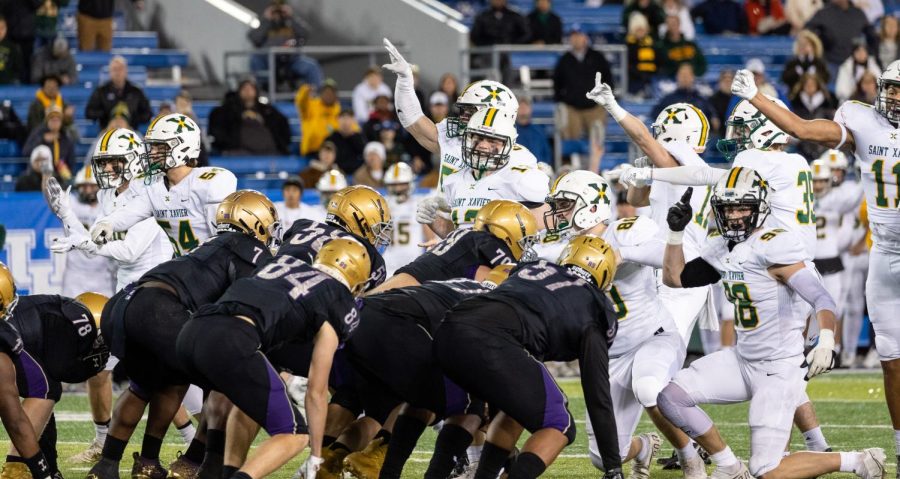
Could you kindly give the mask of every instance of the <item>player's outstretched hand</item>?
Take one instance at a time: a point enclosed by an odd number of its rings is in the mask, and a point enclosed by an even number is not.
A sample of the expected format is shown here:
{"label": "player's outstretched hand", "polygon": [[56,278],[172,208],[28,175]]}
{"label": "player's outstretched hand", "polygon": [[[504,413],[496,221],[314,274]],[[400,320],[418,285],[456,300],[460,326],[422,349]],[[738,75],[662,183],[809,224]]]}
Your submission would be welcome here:
{"label": "player's outstretched hand", "polygon": [[739,96],[741,98],[749,100],[753,98],[758,92],[753,73],[746,69],[742,69],[737,71],[733,80],[731,90],[732,94]]}
{"label": "player's outstretched hand", "polygon": [[421,224],[432,224],[440,212],[450,212],[450,206],[446,199],[442,196],[433,196],[424,199],[418,203],[416,217],[417,222]]}
{"label": "player's outstretched hand", "polygon": [[685,230],[686,225],[690,222],[692,215],[692,209],[690,203],[693,188],[688,186],[680,201],[671,207],[670,208],[667,215],[667,222],[670,230],[676,232]]}
{"label": "player's outstretched hand", "polygon": [[113,232],[113,227],[111,223],[104,221],[100,221],[93,225],[90,230],[91,240],[98,245],[102,245],[112,240]]}
{"label": "player's outstretched hand", "polygon": [[602,82],[602,74],[598,72],[595,76],[595,87],[585,95],[599,105],[607,109],[608,109],[613,105],[618,105],[611,87],[607,84]]}
{"label": "player's outstretched hand", "polygon": [[324,463],[324,459],[317,456],[310,455],[302,465],[297,474],[293,478],[308,479],[315,479],[320,466]]}
{"label": "player's outstretched hand", "polygon": [[50,248],[53,253],[62,254],[72,250],[77,249],[91,253],[95,253],[98,247],[93,243],[89,237],[82,235],[71,235],[67,236],[54,238]]}
{"label": "player's outstretched hand", "polygon": [[70,197],[71,185],[64,191],[55,177],[52,177],[47,180],[45,193],[48,204],[51,209],[56,216],[62,218],[70,213]]}
{"label": "player's outstretched hand", "polygon": [[805,379],[808,380],[820,374],[826,373],[832,369],[834,365],[835,355],[834,348],[835,344],[833,331],[828,329],[820,330],[818,341],[816,346],[807,354],[804,366],[808,366],[808,370]]}
{"label": "player's outstretched hand", "polygon": [[389,55],[392,63],[385,64],[381,67],[392,72],[400,76],[412,76],[411,66],[399,52],[389,39],[383,37],[383,44]]}

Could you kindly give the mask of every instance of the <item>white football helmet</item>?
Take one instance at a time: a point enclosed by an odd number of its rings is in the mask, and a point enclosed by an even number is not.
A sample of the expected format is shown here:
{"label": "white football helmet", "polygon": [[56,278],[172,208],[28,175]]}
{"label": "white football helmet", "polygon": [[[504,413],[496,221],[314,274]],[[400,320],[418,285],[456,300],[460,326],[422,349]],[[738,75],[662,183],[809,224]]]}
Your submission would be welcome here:
{"label": "white football helmet", "polygon": [[[150,153],[149,158],[148,173],[154,174],[184,165],[193,166],[201,151],[201,129],[190,117],[177,113],[157,117],[151,121],[145,136],[145,142]],[[155,147],[157,151],[153,153]]]}
{"label": "white football helmet", "polygon": [[323,174],[316,183],[316,188],[319,193],[321,202],[323,206],[328,204],[333,194],[347,187],[348,183],[344,174],[339,169],[331,169]]}
{"label": "white football helmet", "polygon": [[709,132],[709,122],[704,113],[697,107],[688,103],[675,103],[664,108],[657,117],[655,122],[650,126],[655,139],[663,143],[674,141],[680,141],[688,144],[698,152],[704,152]]}
{"label": "white football helmet", "polygon": [[832,169],[827,161],[821,158],[811,162],[810,166],[812,173],[813,187],[813,191],[816,197],[819,198],[825,195],[831,190],[832,184],[834,179]]}
{"label": "white football helmet", "polygon": [[550,194],[546,201],[550,205],[551,209],[543,215],[548,235],[579,234],[601,223],[608,223],[611,217],[611,211],[609,195],[612,191],[608,183],[601,176],[586,170],[575,170],[559,177],[551,187]]}
{"label": "white football helmet", "polygon": [[[776,144],[785,144],[789,142],[790,136],[770,121],[755,107],[749,101],[741,99],[728,119],[725,138],[718,141],[717,147],[725,156],[727,161],[731,161],[738,152],[748,149],[765,149]],[[780,100],[765,94],[764,96],[786,110],[786,105]]]}
{"label": "white football helmet", "polygon": [[517,140],[517,130],[515,124],[515,115],[512,111],[490,107],[478,111],[471,117],[465,131],[462,149],[462,158],[465,164],[476,170],[483,171],[489,171],[501,169],[508,163],[511,152]]}
{"label": "white football helmet", "polygon": [[518,102],[511,89],[499,82],[488,80],[481,80],[469,84],[458,97],[454,106],[455,111],[450,112],[447,118],[447,135],[451,137],[462,136],[472,115],[477,111],[485,107],[493,107],[511,110],[514,121],[518,110]]}
{"label": "white football helmet", "polygon": [[[756,229],[762,226],[770,211],[767,199],[768,193],[768,185],[755,170],[743,167],[732,167],[727,174],[720,179],[714,187],[710,202],[716,219],[718,232],[727,240],[737,242],[745,241]],[[728,209],[735,207],[750,207],[750,213],[744,217],[728,219]]]}
{"label": "white football helmet", "polygon": [[838,169],[841,170],[845,170],[849,168],[849,163],[847,157],[842,151],[834,149],[829,149],[819,156],[819,160],[825,161],[832,170]]}
{"label": "white football helmet", "polygon": [[112,129],[103,134],[96,143],[92,156],[91,165],[96,183],[101,189],[116,188],[142,174],[147,166],[147,149],[145,144],[137,133],[129,129],[121,128],[119,129]]}
{"label": "white football helmet", "polygon": [[94,203],[97,199],[97,191],[98,187],[91,167],[85,166],[78,170],[74,178],[74,185],[78,193],[79,201],[83,203]]}
{"label": "white football helmet", "polygon": [[76,188],[83,185],[97,185],[92,169],[85,166],[78,170],[74,178],[74,182],[73,183]]}
{"label": "white football helmet", "polygon": [[409,196],[414,186],[415,176],[412,169],[407,163],[401,162],[397,162],[390,166],[384,176],[383,181],[389,195],[396,197],[401,202],[405,201]]}
{"label": "white football helmet", "polygon": [[[877,81],[877,95],[875,104],[876,110],[892,123],[896,125],[900,122],[900,60],[895,60],[887,66]],[[893,87],[896,97],[889,97],[888,88]]]}

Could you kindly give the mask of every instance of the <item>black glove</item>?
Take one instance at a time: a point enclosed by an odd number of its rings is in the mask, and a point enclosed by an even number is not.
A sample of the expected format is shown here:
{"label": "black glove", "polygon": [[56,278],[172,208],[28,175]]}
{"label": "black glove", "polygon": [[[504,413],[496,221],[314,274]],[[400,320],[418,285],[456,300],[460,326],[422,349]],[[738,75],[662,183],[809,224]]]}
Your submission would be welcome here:
{"label": "black glove", "polygon": [[624,479],[624,477],[621,468],[612,468],[614,469],[607,470],[604,475],[604,479]]}
{"label": "black glove", "polygon": [[690,204],[690,200],[692,193],[692,187],[688,187],[680,201],[671,207],[668,212],[667,219],[668,226],[671,231],[683,231],[688,223],[690,222],[692,215],[692,209]]}

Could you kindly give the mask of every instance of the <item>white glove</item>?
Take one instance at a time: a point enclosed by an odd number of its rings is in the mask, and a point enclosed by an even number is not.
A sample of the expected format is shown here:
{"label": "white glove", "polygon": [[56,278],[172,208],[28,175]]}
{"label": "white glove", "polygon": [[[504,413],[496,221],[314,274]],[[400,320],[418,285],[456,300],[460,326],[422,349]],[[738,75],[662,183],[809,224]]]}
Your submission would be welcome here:
{"label": "white glove", "polygon": [[446,199],[442,196],[433,196],[424,199],[418,203],[417,207],[416,218],[417,222],[421,224],[432,224],[440,212],[450,213],[451,208]]}
{"label": "white glove", "polygon": [[323,458],[316,456],[310,455],[302,465],[295,478],[298,477],[302,479],[315,479],[319,469],[324,462]]}
{"label": "white glove", "polygon": [[70,203],[70,197],[71,185],[64,191],[56,178],[51,177],[47,182],[46,193],[46,198],[49,206],[55,215],[60,218],[64,218],[70,214],[71,214]]}
{"label": "white glove", "polygon": [[42,176],[51,176],[55,173],[55,169],[52,156],[50,157],[43,157],[41,163],[41,172]]}
{"label": "white glove", "polygon": [[90,230],[91,239],[95,243],[99,245],[105,244],[112,240],[113,232],[114,234],[112,223],[105,221],[100,221],[93,225]]}
{"label": "white glove", "polygon": [[731,89],[732,94],[739,96],[741,98],[749,100],[753,98],[758,92],[753,73],[746,69],[742,69],[737,71],[734,77]]}
{"label": "white glove", "polygon": [[383,44],[389,55],[392,63],[385,64],[381,67],[400,76],[412,78],[412,70],[410,65],[398,51],[391,41],[386,38],[383,38]]}
{"label": "white glove", "polygon": [[97,246],[93,243],[89,237],[82,235],[72,235],[68,236],[54,238],[50,248],[53,253],[61,254],[66,253],[74,249],[80,250],[94,254],[98,250]]}
{"label": "white glove", "polygon": [[652,168],[638,168],[628,165],[623,168],[619,181],[629,187],[637,187],[639,188],[644,187],[652,183]]}
{"label": "white glove", "polygon": [[826,373],[832,369],[834,365],[834,348],[835,344],[833,331],[828,329],[824,329],[820,331],[817,344],[809,353],[806,357],[806,362],[808,366],[808,370],[805,379],[808,380],[820,374]]}
{"label": "white glove", "polygon": [[586,97],[592,100],[607,110],[614,119],[618,122],[622,120],[628,113],[618,105],[614,95],[612,89],[609,85],[602,82],[602,75],[598,72],[595,76],[595,85],[593,89],[586,94]]}

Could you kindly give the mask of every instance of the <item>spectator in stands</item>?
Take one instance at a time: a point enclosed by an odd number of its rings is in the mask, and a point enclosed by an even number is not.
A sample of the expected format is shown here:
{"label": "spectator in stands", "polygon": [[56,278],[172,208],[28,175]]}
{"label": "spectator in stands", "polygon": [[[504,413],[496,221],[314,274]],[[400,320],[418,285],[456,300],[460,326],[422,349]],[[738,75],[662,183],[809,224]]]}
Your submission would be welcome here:
{"label": "spectator in stands", "polygon": [[676,75],[676,89],[671,93],[661,98],[651,111],[650,118],[655,119],[662,110],[667,106],[674,103],[689,103],[700,109],[708,118],[714,131],[718,126],[718,117],[708,100],[698,89],[696,83],[696,78],[691,63],[682,63],[678,68]]}
{"label": "spectator in stands", "polygon": [[458,81],[455,75],[451,73],[445,73],[440,77],[438,91],[443,92],[448,98],[448,108],[452,108],[460,94]]}
{"label": "spectator in stands", "polygon": [[28,131],[25,126],[21,121],[13,108],[12,104],[9,99],[4,99],[0,105],[0,139],[12,140],[21,147],[28,133]]}
{"label": "spectator in stands", "polygon": [[36,83],[46,76],[55,76],[59,78],[62,85],[69,85],[74,83],[77,79],[77,65],[72,55],[69,50],[69,45],[65,37],[60,36],[54,39],[52,43],[44,46],[37,51],[32,59],[31,70],[31,82]]}
{"label": "spectator in stands", "polygon": [[332,79],[326,79],[316,95],[310,85],[302,85],[298,90],[294,100],[302,126],[301,130],[300,155],[314,155],[329,134],[338,127],[338,116],[341,110],[337,94],[337,83]]}
{"label": "spectator in stands", "polygon": [[578,28],[573,28],[569,36],[571,49],[560,57],[554,69],[553,78],[554,99],[562,120],[561,133],[564,139],[577,139],[582,137],[597,123],[606,123],[606,111],[584,95],[593,88],[595,74],[599,72],[606,83],[613,87],[612,75],[610,64],[602,53],[591,48],[587,35]]}
{"label": "spectator in stands", "polygon": [[694,19],[702,22],[705,32],[711,35],[717,35],[725,33],[746,33],[747,29],[746,24],[746,17],[741,4],[733,0],[705,0],[692,8],[691,13]]}
{"label": "spectator in stands", "polygon": [[896,17],[892,15],[887,15],[882,18],[878,39],[878,60],[882,68],[887,68],[888,65],[899,57],[898,50],[898,45],[900,45],[900,23]]}
{"label": "spectator in stands", "polygon": [[470,40],[474,46],[488,46],[498,44],[524,44],[529,42],[530,36],[528,25],[522,15],[507,6],[507,0],[490,0],[490,6],[475,17],[470,33]]}
{"label": "spectator in stands", "polygon": [[292,133],[287,118],[273,106],[259,102],[259,93],[255,83],[251,78],[241,82],[235,95],[226,95],[225,101],[210,114],[209,125],[209,133],[214,139],[214,148],[226,155],[288,155]]}
{"label": "spectator in stands", "polygon": [[345,175],[352,175],[362,164],[362,155],[366,142],[365,138],[361,132],[352,112],[348,110],[342,110],[338,119],[338,129],[331,134],[326,140],[332,142],[336,148],[336,159],[337,165]]}
{"label": "spectator in stands", "polygon": [[52,160],[55,168],[62,179],[68,181],[72,176],[72,172],[77,170],[74,143],[66,134],[63,128],[63,112],[57,105],[51,105],[46,111],[44,125],[30,132],[23,148],[23,153],[29,155],[38,145],[47,145],[53,154]]}
{"label": "spectator in stands", "polygon": [[7,21],[4,17],[0,17],[0,85],[14,84],[19,83],[21,72],[23,68],[23,60],[20,46],[8,37],[8,25]]}
{"label": "spectator in stands", "polygon": [[278,213],[278,217],[284,230],[289,229],[294,222],[300,219],[309,219],[317,221],[324,221],[324,215],[322,210],[315,206],[306,205],[302,201],[304,186],[304,181],[298,177],[290,177],[284,181],[282,187],[283,201],[275,202],[274,205]]}
{"label": "spectator in stands", "polygon": [[52,166],[52,153],[47,146],[41,145],[33,149],[30,154],[30,167],[19,176],[16,181],[15,188],[15,192],[37,191],[41,191],[42,187],[42,178],[44,173],[51,174],[62,184],[64,181],[54,170]]}
{"label": "spectator in stands", "polygon": [[781,0],[748,0],[745,4],[745,12],[748,24],[748,33],[752,35],[787,35],[790,31],[791,27],[785,16]]}
{"label": "spectator in stands", "polygon": [[785,8],[785,15],[791,25],[791,34],[795,35],[805,28],[806,25],[816,12],[818,12],[824,5],[825,0],[789,0]]}
{"label": "spectator in stands", "polygon": [[383,81],[383,77],[379,67],[374,66],[367,69],[362,81],[353,88],[352,95],[352,104],[354,117],[361,124],[367,122],[374,108],[373,104],[376,98],[380,95],[384,95],[390,98],[392,94],[391,90]]}
{"label": "spectator in stands", "polygon": [[856,89],[853,95],[850,99],[872,105],[875,103],[877,96],[877,82],[878,78],[871,71],[865,71],[857,82]]}
{"label": "spectator in stands", "polygon": [[164,116],[173,113],[173,107],[171,103],[167,101],[162,101],[160,104],[156,114],[154,117],[159,116]]}
{"label": "spectator in stands", "polygon": [[376,189],[383,187],[383,179],[386,155],[384,145],[378,142],[370,142],[365,145],[363,153],[364,160],[364,164],[357,169],[352,176],[352,181],[354,185],[360,185],[369,186]]}
{"label": "spectator in stands", "polygon": [[94,120],[103,125],[108,123],[113,109],[119,104],[123,104],[127,107],[131,124],[135,126],[147,123],[151,118],[152,113],[149,103],[142,89],[129,81],[128,76],[127,62],[124,57],[114,55],[109,64],[109,81],[94,90],[85,108],[85,118]]}
{"label": "spectator in stands", "polygon": [[78,4],[77,23],[79,50],[84,51],[98,50],[103,51],[110,51],[112,47],[113,19],[115,7],[115,2],[107,0],[79,0]]}
{"label": "spectator in stands", "polygon": [[31,104],[28,111],[27,124],[29,131],[33,130],[44,123],[45,112],[50,106],[54,105],[64,111],[68,104],[64,102],[60,89],[60,79],[54,76],[46,76],[41,81],[41,87],[35,92],[35,99]]}
{"label": "spectator in stands", "polygon": [[34,48],[40,48],[52,44],[57,36],[57,29],[59,14],[59,7],[68,5],[69,0],[41,0],[41,5],[37,8],[35,16],[35,35]]}
{"label": "spectator in stands", "polygon": [[[260,23],[258,27],[248,32],[248,37],[256,48],[281,47],[299,47],[306,43],[306,30],[298,18],[294,16],[292,8],[282,0],[273,0],[260,17]],[[323,79],[322,68],[316,60],[305,55],[293,54],[276,54],[274,71],[277,83],[288,82],[292,90],[297,87],[296,83],[305,84],[310,84],[317,88],[321,86]],[[268,72],[269,68],[267,55],[252,55],[251,60],[251,69],[257,73]],[[261,84],[268,76],[259,76],[258,80]]]}
{"label": "spectator in stands", "polygon": [[854,5],[864,12],[870,24],[875,25],[881,19],[885,12],[885,9],[882,0],[852,0]]}
{"label": "spectator in stands", "polygon": [[781,79],[788,89],[788,91],[792,91],[794,87],[802,76],[806,74],[814,74],[821,78],[822,82],[826,84],[831,80],[828,68],[822,57],[823,49],[821,41],[816,34],[808,30],[802,30],[798,34],[793,47],[794,56],[785,64]]}
{"label": "spectator in stands", "polygon": [[30,79],[30,67],[35,41],[35,15],[42,2],[38,0],[10,0],[0,2],[0,15],[7,19],[7,39],[19,46],[21,64],[19,69],[17,81],[21,83],[28,83]]}
{"label": "spectator in stands", "polygon": [[320,146],[318,152],[317,159],[311,160],[307,167],[298,174],[305,185],[315,185],[324,173],[332,169],[337,167],[336,162],[336,147],[334,143],[330,141],[324,141]]}
{"label": "spectator in stands", "polygon": [[[765,63],[759,58],[750,58],[745,65],[745,69],[753,73],[754,79],[760,93],[773,97],[776,97],[786,104],[790,103],[789,98],[785,97],[768,78],[765,67]],[[732,111],[740,100],[739,96],[732,96],[728,109],[729,112]]]}
{"label": "spectator in stands", "polygon": [[551,0],[535,0],[535,8],[527,15],[529,30],[531,34],[530,43],[539,45],[548,44],[562,44],[563,29],[562,21],[558,15],[551,10]]}
{"label": "spectator in stands", "polygon": [[622,14],[622,23],[623,27],[627,28],[629,20],[632,14],[637,12],[645,16],[650,26],[650,35],[655,39],[659,38],[659,33],[660,28],[665,22],[666,14],[662,7],[654,0],[631,0],[627,2]]}
{"label": "spectator in stands", "polygon": [[[174,112],[176,112],[189,117],[199,124],[199,118],[193,108],[193,104],[192,95],[186,90],[181,90],[176,96],[174,102]],[[209,148],[210,150],[209,140],[205,132],[201,128],[201,151],[197,161],[197,166],[209,166]]]}
{"label": "spectator in stands", "polygon": [[389,167],[395,163],[400,162],[410,163],[410,156],[402,142],[398,141],[398,137],[402,129],[400,124],[395,121],[384,121],[376,128],[377,136],[377,141],[383,145],[385,149],[385,168]]}
{"label": "spectator in stands", "polygon": [[436,124],[438,123],[447,117],[449,113],[449,106],[450,100],[447,94],[441,91],[436,91],[430,96],[429,103],[429,118]]}
{"label": "spectator in stands", "polygon": [[734,78],[734,70],[725,69],[720,72],[717,84],[717,89],[711,96],[709,100],[711,106],[719,118],[719,125],[714,130],[719,138],[724,138],[725,134],[725,121],[731,113],[728,107],[732,99],[731,88],[732,82]]}
{"label": "spectator in stands", "polygon": [[518,132],[517,143],[525,147],[541,162],[552,164],[553,160],[553,153],[548,140],[546,128],[532,124],[532,104],[530,99],[526,97],[520,97],[518,113],[516,119],[516,128]]}
{"label": "spectator in stands", "polygon": [[674,77],[680,65],[684,63],[690,63],[695,74],[701,76],[705,74],[707,67],[707,62],[699,46],[695,42],[685,39],[680,30],[680,20],[675,16],[670,16],[666,18],[667,33],[660,41],[657,48],[659,54],[660,74],[669,77]]}
{"label": "spectator in stands", "polygon": [[851,4],[849,0],[832,0],[812,17],[805,27],[817,34],[823,43],[824,51],[824,57],[829,66],[830,72],[835,75],[839,67],[851,54],[854,48],[854,40],[862,36],[866,38],[867,45],[874,46],[874,35],[873,30],[862,10]]}
{"label": "spectator in stands", "polygon": [[657,71],[656,51],[654,39],[649,32],[649,25],[645,16],[637,11],[630,16],[627,34],[625,40],[628,56],[629,94],[645,97],[650,95],[651,82]]}
{"label": "spectator in stands", "polygon": [[[820,77],[814,74],[805,74],[797,83],[791,93],[791,110],[800,117],[808,120],[817,119],[832,119],[837,107],[837,103]],[[801,141],[797,145],[797,151],[806,158],[810,160],[817,158],[826,148],[814,142]]]}
{"label": "spectator in stands", "polygon": [[396,120],[396,115],[390,99],[387,95],[378,95],[373,102],[373,109],[368,119],[363,126],[362,131],[368,141],[378,141],[378,127],[384,122],[392,122]]}
{"label": "spectator in stands", "polygon": [[[696,35],[696,30],[689,9],[684,4],[682,0],[663,0],[663,10],[667,16],[677,16],[680,21],[680,26],[682,34],[687,40],[694,40]],[[664,22],[659,28],[659,38],[663,37],[668,29]]]}
{"label": "spectator in stands", "polygon": [[857,83],[864,73],[868,71],[872,73],[877,77],[881,75],[881,71],[874,57],[869,54],[865,41],[861,39],[857,39],[852,54],[840,67],[836,78],[835,93],[839,101],[842,102],[850,98],[855,92]]}

